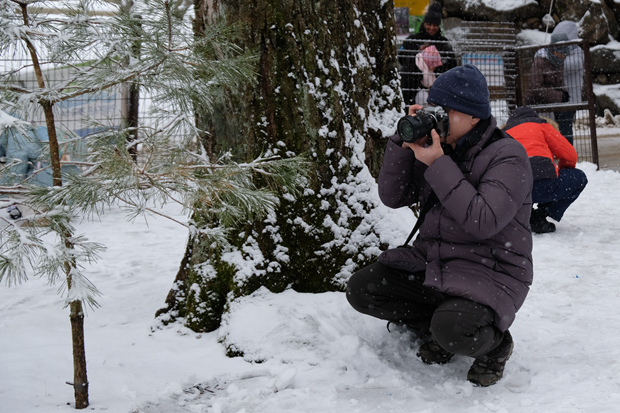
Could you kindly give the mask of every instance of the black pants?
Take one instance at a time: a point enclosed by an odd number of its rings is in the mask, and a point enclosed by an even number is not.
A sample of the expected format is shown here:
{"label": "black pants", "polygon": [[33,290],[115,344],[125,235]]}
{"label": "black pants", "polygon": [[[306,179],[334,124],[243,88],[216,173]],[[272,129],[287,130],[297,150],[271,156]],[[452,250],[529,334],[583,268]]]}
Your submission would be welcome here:
{"label": "black pants", "polygon": [[558,125],[559,132],[573,145],[573,120],[576,113],[575,111],[564,111],[562,112],[555,112],[555,119]]}
{"label": "black pants", "polygon": [[467,299],[448,295],[423,285],[424,273],[409,273],[388,267],[377,262],[360,270],[352,275],[348,283],[346,296],[353,308],[362,313],[381,319],[410,326],[419,330],[430,330],[433,338],[441,347],[450,352],[473,357],[478,357],[487,353],[499,345],[505,334],[493,325],[495,314],[491,308]]}
{"label": "black pants", "polygon": [[582,170],[575,168],[563,168],[559,170],[557,179],[547,179],[535,180],[533,185],[532,196],[533,202],[538,204],[538,208],[544,211],[546,215],[559,222],[568,208],[581,194],[588,182],[586,174]]}

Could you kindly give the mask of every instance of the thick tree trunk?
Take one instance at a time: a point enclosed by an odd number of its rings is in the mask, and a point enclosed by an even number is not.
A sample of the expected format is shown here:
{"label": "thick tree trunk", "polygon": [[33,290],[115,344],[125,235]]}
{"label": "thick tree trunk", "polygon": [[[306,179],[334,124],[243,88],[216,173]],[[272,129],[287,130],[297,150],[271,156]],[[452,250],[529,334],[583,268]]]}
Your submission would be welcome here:
{"label": "thick tree trunk", "polygon": [[[367,215],[375,206],[369,183],[379,170],[387,132],[399,116],[401,101],[397,71],[393,17],[393,3],[380,0],[313,0],[205,0],[196,4],[196,31],[216,18],[219,12],[230,22],[242,28],[239,45],[259,51],[257,82],[238,95],[226,92],[213,114],[198,117],[201,126],[210,132],[202,143],[212,151],[232,150],[244,161],[265,153],[286,157],[305,154],[313,163],[313,174],[303,197],[295,200],[283,194],[279,209],[264,222],[247,222],[229,241],[236,249],[224,253],[195,237],[189,239],[187,253],[164,311],[173,317],[185,317],[185,324],[196,331],[209,331],[218,327],[227,299],[251,293],[263,285],[276,293],[290,287],[302,292],[320,292],[341,289],[352,271],[374,259],[378,251],[379,242],[371,222],[365,222]],[[200,225],[200,215],[194,217]]]}

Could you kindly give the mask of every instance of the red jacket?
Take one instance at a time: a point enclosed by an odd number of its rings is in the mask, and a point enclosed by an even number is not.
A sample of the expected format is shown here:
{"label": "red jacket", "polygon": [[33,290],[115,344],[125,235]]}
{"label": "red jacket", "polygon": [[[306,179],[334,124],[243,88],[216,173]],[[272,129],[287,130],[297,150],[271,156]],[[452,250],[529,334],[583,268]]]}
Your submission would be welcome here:
{"label": "red jacket", "polygon": [[[509,135],[513,137],[523,145],[530,159],[533,171],[534,179],[544,179],[557,178],[559,168],[575,168],[578,157],[577,152],[564,136],[544,120],[540,118],[534,110],[528,107],[521,107],[514,111],[504,129]],[[555,160],[559,161],[556,166]]]}

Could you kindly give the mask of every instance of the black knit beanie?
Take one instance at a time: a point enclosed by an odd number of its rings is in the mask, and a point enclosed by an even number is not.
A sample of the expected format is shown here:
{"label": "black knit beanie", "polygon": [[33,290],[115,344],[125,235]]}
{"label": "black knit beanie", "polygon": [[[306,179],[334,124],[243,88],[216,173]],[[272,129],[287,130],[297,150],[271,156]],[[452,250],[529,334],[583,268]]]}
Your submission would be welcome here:
{"label": "black knit beanie", "polygon": [[491,115],[491,110],[487,83],[485,78],[478,68],[470,64],[466,64],[451,69],[437,77],[437,78],[430,90],[427,102],[440,106],[447,107],[462,113],[467,114],[480,119],[488,119]]}
{"label": "black knit beanie", "polygon": [[442,16],[442,5],[438,2],[434,2],[429,6],[428,10],[423,19],[423,23],[427,23],[439,25],[441,24]]}

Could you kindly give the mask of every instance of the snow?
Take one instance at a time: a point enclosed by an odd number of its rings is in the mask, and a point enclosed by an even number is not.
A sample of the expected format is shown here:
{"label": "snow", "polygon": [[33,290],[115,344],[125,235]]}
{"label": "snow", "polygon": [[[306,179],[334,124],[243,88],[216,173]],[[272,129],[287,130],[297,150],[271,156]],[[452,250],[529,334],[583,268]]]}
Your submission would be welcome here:
{"label": "snow", "polygon": [[594,50],[600,48],[604,48],[613,50],[620,51],[620,42],[616,40],[612,40],[607,43],[608,44],[601,45],[597,45],[591,48],[591,50]]}
{"label": "snow", "polygon": [[[615,278],[619,264],[617,234],[620,229],[620,173],[596,170],[594,164],[580,163],[590,181],[580,199],[568,210],[556,233],[534,236],[535,279],[530,294],[511,329],[516,345],[502,381],[490,388],[476,388],[464,379],[472,360],[461,356],[445,366],[425,366],[415,354],[420,341],[408,331],[387,331],[385,322],[355,312],[348,304],[343,293],[303,294],[289,290],[276,295],[264,289],[232,302],[219,330],[200,335],[177,324],[163,327],[155,322],[154,313],[163,306],[186,247],[187,229],[158,215],[144,221],[128,222],[122,210],[112,209],[97,222],[76,222],[77,232],[108,247],[99,261],[88,266],[84,272],[103,295],[97,298],[101,308],[87,310],[85,333],[91,411],[118,413],[238,413],[261,412],[363,413],[522,412],[616,412],[619,401],[620,324],[616,311],[620,288]],[[0,284],[0,413],[73,412],[73,371],[69,317],[64,298],[44,279],[35,278],[14,287]],[[378,207],[365,221],[380,228],[380,242],[396,246],[404,241],[416,220],[409,210]],[[535,0],[468,0],[468,4],[482,2],[501,11],[520,7]],[[393,125],[394,113],[382,113],[366,123],[382,130]],[[546,43],[544,32],[523,31],[521,35],[533,44]],[[181,222],[188,220],[180,209],[168,205],[161,210]],[[359,155],[363,138],[347,129],[347,139]],[[620,98],[617,86],[595,86],[618,102]],[[361,224],[358,232],[342,234],[353,239],[367,236]],[[351,215],[347,205],[339,205],[343,218]],[[325,222],[338,234],[338,222]],[[605,128],[615,135],[620,137],[620,128]],[[356,59],[363,63],[365,54],[357,50]],[[336,133],[327,128],[321,131],[326,137]],[[0,209],[0,221],[7,216]],[[244,355],[230,358],[226,353]],[[342,93],[342,84],[334,88]]]}
{"label": "snow", "polygon": [[[86,312],[85,331],[91,410],[118,413],[211,412],[215,413],[284,412],[429,412],[615,412],[620,401],[620,346],[620,323],[617,311],[620,288],[617,277],[620,266],[617,235],[620,230],[620,173],[596,169],[592,163],[579,163],[589,178],[589,185],[557,226],[557,233],[534,236],[534,284],[511,329],[516,349],[507,365],[504,378],[492,388],[476,388],[464,379],[472,360],[461,356],[444,366],[425,366],[415,354],[420,341],[408,331],[387,331],[385,322],[355,312],[348,304],[343,293],[303,294],[289,290],[275,295],[263,289],[234,302],[219,331],[199,335],[177,324],[157,329],[153,314],[162,307],[179,265],[186,243],[187,229],[158,215],[145,221],[127,222],[122,211],[114,208],[95,222],[77,222],[76,229],[108,247],[99,261],[86,268],[87,276],[103,294],[99,299],[100,308]],[[65,383],[73,380],[69,316],[63,297],[43,279],[34,278],[18,286],[0,285],[0,413],[73,412],[73,388]],[[404,241],[415,219],[407,209],[384,210],[381,232],[394,245]],[[162,210],[181,222],[188,217],[169,205]],[[244,352],[244,357],[226,357],[226,352]]]}
{"label": "snow", "polygon": [[467,10],[468,9],[479,5],[483,5],[488,8],[499,11],[508,11],[520,8],[525,6],[529,4],[537,4],[537,0],[467,0],[463,2],[463,8]]}
{"label": "snow", "polygon": [[596,96],[606,95],[613,100],[616,105],[620,105],[620,84],[601,85],[597,84],[593,84],[593,90]]}
{"label": "snow", "polygon": [[525,29],[520,31],[517,35],[517,39],[520,44],[525,45],[539,45],[548,44],[550,41],[550,34],[553,28],[551,28],[548,33],[541,31],[537,30]]}

